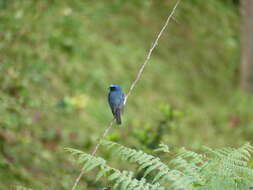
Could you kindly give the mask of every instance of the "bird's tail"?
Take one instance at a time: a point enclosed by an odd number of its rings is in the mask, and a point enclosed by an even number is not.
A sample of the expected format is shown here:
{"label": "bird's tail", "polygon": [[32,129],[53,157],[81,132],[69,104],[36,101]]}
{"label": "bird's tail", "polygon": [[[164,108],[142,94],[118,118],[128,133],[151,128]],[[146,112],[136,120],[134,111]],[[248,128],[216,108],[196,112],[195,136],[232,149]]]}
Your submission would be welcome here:
{"label": "bird's tail", "polygon": [[120,109],[116,109],[115,116],[116,122],[119,126],[122,122],[121,121],[121,110]]}

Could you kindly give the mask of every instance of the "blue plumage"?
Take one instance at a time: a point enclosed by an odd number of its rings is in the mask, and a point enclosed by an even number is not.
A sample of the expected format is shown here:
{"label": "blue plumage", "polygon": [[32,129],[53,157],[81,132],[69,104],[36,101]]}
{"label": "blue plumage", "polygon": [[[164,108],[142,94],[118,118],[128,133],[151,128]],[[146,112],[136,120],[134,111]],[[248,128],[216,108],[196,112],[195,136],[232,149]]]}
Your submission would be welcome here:
{"label": "blue plumage", "polygon": [[108,95],[108,102],[110,106],[110,107],[115,119],[116,119],[116,123],[120,125],[121,123],[121,114],[123,113],[123,109],[125,96],[120,85],[114,84],[113,84],[109,86],[110,91]]}

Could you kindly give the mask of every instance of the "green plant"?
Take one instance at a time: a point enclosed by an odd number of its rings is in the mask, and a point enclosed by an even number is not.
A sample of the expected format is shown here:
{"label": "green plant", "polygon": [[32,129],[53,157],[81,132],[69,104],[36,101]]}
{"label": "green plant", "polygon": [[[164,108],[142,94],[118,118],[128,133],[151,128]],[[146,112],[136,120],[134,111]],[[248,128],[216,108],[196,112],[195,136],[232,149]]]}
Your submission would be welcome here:
{"label": "green plant", "polygon": [[[17,1],[0,0],[0,26],[1,30],[0,35],[0,140],[0,189],[10,189],[15,183],[35,189],[57,189],[70,190],[78,173],[68,161],[61,147],[74,147],[89,153],[111,117],[106,100],[106,87],[113,82],[121,83],[125,89],[130,86],[151,42],[176,0],[168,1],[121,1],[115,0],[101,1],[79,0],[43,1],[23,0]],[[154,52],[151,63],[146,69],[142,79],[132,96],[124,114],[124,125],[122,129],[112,128],[110,136],[120,143],[143,150],[148,153],[161,142],[169,144],[171,148],[185,146],[194,150],[203,145],[212,146],[238,146],[243,142],[252,140],[253,125],[252,114],[253,98],[237,91],[237,76],[240,57],[239,28],[240,20],[238,7],[233,5],[231,0],[213,0],[209,1],[197,0],[184,1],[181,3],[170,26]],[[170,120],[163,124],[169,116],[165,112],[163,117],[157,107],[161,104],[170,104],[176,110],[182,110],[186,115],[175,124]],[[98,184],[91,183],[90,176],[85,175],[80,184],[80,188],[94,189]],[[114,162],[114,167],[120,168],[114,157],[110,157],[107,161]],[[107,153],[101,156],[106,158]]]}
{"label": "green plant", "polygon": [[18,186],[17,185],[16,190],[32,190],[32,189],[21,186]]}
{"label": "green plant", "polygon": [[[164,152],[172,157],[169,161],[165,163],[157,156],[150,155],[140,150],[132,149],[111,141],[102,141],[102,145],[113,152],[113,155],[126,162],[139,164],[137,171],[121,171],[108,165],[106,159],[100,157],[96,157],[75,149],[66,149],[77,157],[78,163],[83,165],[82,169],[88,172],[98,167],[97,181],[103,176],[114,183],[113,189],[132,190],[152,189],[194,190],[219,190],[244,190],[248,188],[252,185],[253,175],[253,169],[248,166],[251,161],[251,155],[253,151],[253,147],[248,143],[238,148],[230,148],[212,149],[204,146],[204,153],[201,154],[182,148],[174,152],[170,152],[168,146],[162,145],[154,152]],[[138,180],[135,174],[139,171],[144,171],[143,175]]]}

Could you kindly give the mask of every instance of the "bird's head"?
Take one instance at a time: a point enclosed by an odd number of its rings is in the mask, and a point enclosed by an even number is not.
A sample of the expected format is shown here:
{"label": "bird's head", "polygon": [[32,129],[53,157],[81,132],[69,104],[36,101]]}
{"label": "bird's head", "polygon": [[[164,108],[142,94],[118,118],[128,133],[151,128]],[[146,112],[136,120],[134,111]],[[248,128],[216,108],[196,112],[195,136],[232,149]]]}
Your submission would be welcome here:
{"label": "bird's head", "polygon": [[117,84],[111,84],[109,87],[110,91],[116,91],[121,90],[121,86]]}

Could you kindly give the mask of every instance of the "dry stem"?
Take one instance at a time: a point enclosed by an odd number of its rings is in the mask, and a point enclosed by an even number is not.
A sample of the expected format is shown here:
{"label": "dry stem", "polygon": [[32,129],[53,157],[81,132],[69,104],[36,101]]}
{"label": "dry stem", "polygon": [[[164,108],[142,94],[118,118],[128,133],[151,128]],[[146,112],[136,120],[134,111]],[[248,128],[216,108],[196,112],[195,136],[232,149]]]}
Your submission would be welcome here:
{"label": "dry stem", "polygon": [[[140,79],[143,72],[151,56],[153,51],[158,44],[158,42],[163,33],[166,28],[174,13],[180,1],[181,0],[178,0],[174,7],[173,8],[172,12],[171,12],[162,28],[158,34],[149,51],[144,62],[139,70],[139,71],[136,78],[131,85],[129,90],[125,98],[124,105],[127,103],[128,98],[132,92],[132,91],[135,87],[137,83]],[[91,155],[94,156],[96,153],[100,145],[102,140],[106,137],[109,132],[115,121],[115,119],[113,119],[105,130],[103,134],[100,138],[98,143],[95,147]],[[86,171],[82,170],[79,175],[75,181],[74,186],[73,184],[72,190],[76,190],[75,189],[81,178],[85,172]]]}

